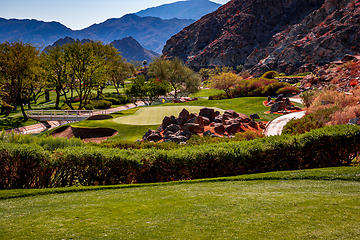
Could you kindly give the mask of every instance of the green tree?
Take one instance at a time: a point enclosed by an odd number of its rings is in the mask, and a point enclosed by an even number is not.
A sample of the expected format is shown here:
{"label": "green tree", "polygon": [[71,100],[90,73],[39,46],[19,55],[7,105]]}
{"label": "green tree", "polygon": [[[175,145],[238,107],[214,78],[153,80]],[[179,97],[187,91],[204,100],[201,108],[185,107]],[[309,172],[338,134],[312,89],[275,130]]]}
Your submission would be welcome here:
{"label": "green tree", "polygon": [[67,66],[65,60],[65,56],[64,47],[59,45],[55,46],[47,49],[42,52],[41,57],[41,65],[45,72],[49,86],[49,87],[54,89],[56,93],[55,108],[57,109],[59,108],[60,98],[63,95],[62,92],[63,90],[65,95],[67,92],[64,88],[64,86],[67,82]]}
{"label": "green tree", "polygon": [[[76,40],[75,42],[64,46],[64,54],[67,71],[67,79],[62,88],[68,106],[73,110],[72,101],[75,96],[79,99],[79,109],[81,109],[88,103],[91,98],[91,92],[94,90],[99,90],[100,87],[104,85],[107,79],[107,68],[111,58],[116,51],[116,49],[109,45],[104,45],[99,42],[92,42],[82,43]],[[69,95],[64,93],[69,92]]]}
{"label": "green tree", "polygon": [[179,59],[168,60],[159,58],[157,58],[150,64],[149,69],[149,74],[155,77],[161,81],[168,81],[172,88],[172,92],[170,94],[177,98],[181,96],[186,96],[189,94],[198,92],[201,82],[200,76],[193,71],[189,68],[184,65]]}
{"label": "green tree", "polygon": [[8,42],[0,44],[0,76],[3,87],[3,90],[8,93],[3,99],[6,103],[7,110],[6,115],[9,115],[10,111],[10,106],[15,107],[19,105],[25,121],[29,120],[28,119],[23,105],[26,101],[27,91],[31,84],[34,80],[34,72],[39,63],[39,52],[37,48],[27,43],[17,42]]}
{"label": "green tree", "polygon": [[134,66],[131,63],[125,62],[123,58],[119,55],[116,57],[112,58],[109,62],[109,64],[107,72],[112,84],[113,84],[118,94],[119,96],[120,94],[120,90],[119,92],[120,87],[126,88],[125,87],[125,80],[129,78],[133,75],[134,70]]}
{"label": "green tree", "polygon": [[212,76],[211,79],[210,78],[212,88],[218,89],[220,90],[224,90],[227,96],[227,98],[231,98],[231,89],[235,88],[236,86],[239,82],[241,78],[235,74],[230,72],[223,72],[219,74]]}
{"label": "green tree", "polygon": [[165,95],[169,90],[169,86],[167,82],[152,78],[150,80],[146,82],[145,77],[143,76],[137,76],[136,78],[132,80],[132,83],[130,87],[126,90],[126,94],[130,97],[134,98],[138,98],[144,102],[148,105],[150,105],[155,101],[159,99],[159,97]]}

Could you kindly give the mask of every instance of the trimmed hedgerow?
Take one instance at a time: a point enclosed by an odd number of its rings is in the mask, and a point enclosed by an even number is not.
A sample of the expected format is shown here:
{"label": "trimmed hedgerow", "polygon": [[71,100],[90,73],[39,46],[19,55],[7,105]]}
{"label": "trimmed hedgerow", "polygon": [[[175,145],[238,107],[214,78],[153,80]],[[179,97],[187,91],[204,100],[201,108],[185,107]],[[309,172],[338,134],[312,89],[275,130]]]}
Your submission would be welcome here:
{"label": "trimmed hedgerow", "polygon": [[338,125],[316,129],[301,135],[283,135],[257,139],[249,141],[215,143],[181,147],[172,150],[152,149],[135,149],[123,150],[108,148],[102,148],[89,146],[59,149],[51,153],[45,151],[40,147],[34,147],[18,144],[10,145],[4,143],[0,144],[0,162],[1,168],[0,189],[23,188],[59,187],[78,185],[99,185],[129,183],[144,183],[218,177],[263,172],[349,165],[360,150],[360,127],[351,125]]}

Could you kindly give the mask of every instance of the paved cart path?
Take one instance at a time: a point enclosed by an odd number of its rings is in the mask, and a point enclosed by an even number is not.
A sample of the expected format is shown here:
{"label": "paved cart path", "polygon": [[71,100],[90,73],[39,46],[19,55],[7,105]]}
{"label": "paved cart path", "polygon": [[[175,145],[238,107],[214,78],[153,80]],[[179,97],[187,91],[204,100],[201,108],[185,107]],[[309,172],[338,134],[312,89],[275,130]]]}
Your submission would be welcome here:
{"label": "paved cart path", "polygon": [[[58,126],[69,123],[73,122],[75,121],[47,121],[48,124],[42,123],[40,123],[24,127],[22,127],[10,130],[7,130],[7,132],[11,132],[12,131],[16,133],[26,134],[33,133],[39,133],[45,130],[51,129]],[[110,114],[116,112],[121,111],[139,106],[141,106],[145,105],[145,103],[141,101],[137,101],[136,104],[129,104],[124,106],[116,107],[118,108],[113,108],[106,110],[99,111],[98,114]],[[95,116],[97,112],[94,112]]]}

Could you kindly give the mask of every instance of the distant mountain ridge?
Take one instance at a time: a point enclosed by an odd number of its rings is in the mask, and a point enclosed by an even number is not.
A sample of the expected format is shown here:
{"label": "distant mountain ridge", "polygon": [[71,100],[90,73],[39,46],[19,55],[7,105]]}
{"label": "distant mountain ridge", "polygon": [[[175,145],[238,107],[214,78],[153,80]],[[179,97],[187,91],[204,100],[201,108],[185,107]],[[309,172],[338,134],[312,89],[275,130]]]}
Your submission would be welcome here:
{"label": "distant mountain ridge", "polygon": [[31,43],[40,48],[43,48],[52,44],[59,39],[62,39],[68,36],[75,39],[89,39],[109,43],[115,40],[122,39],[131,36],[135,39],[145,48],[160,53],[169,38],[204,15],[217,9],[222,5],[206,0],[187,0],[163,5],[156,7],[143,10],[135,14],[129,14],[125,15],[120,18],[112,18],[98,24],[94,24],[82,30],[73,30],[65,26],[58,22],[47,22],[30,19],[21,20],[17,19],[9,19],[0,18],[0,42],[10,41],[21,41]]}
{"label": "distant mountain ridge", "polygon": [[181,1],[150,8],[140,11],[135,14],[141,17],[151,16],[154,17],[158,17],[162,19],[170,19],[174,18],[183,19],[191,19],[198,20],[203,16],[216,10],[223,5],[207,0],[188,0],[186,1]]}
{"label": "distant mountain ridge", "polygon": [[93,25],[87,28],[80,30],[72,30],[57,22],[47,22],[35,20],[28,20],[8,19],[0,18],[0,42],[10,41],[21,41],[31,43],[38,47],[43,48],[52,44],[59,39],[64,38],[68,36],[75,39],[89,39],[109,43],[116,40],[131,36],[137,40],[141,45],[147,49],[157,52],[161,52],[163,47],[168,39],[179,31],[193,22],[193,20],[185,19],[172,19],[164,20],[154,17],[140,17],[134,14],[128,14],[120,18],[109,19],[102,23]]}
{"label": "distant mountain ridge", "polygon": [[151,62],[153,58],[160,57],[160,54],[150,50],[148,50],[142,47],[135,39],[130,36],[122,39],[113,41],[111,44],[117,49],[118,49],[122,56],[128,60],[129,62],[134,61],[141,61],[146,60],[147,62]]}
{"label": "distant mountain ridge", "polygon": [[[114,41],[109,44],[111,44],[121,53],[122,57],[126,59],[128,62],[135,61],[141,61],[145,60],[149,62],[151,62],[153,58],[158,57],[161,55],[153,51],[148,50],[142,47],[135,39],[130,36],[119,40],[114,40]],[[57,45],[62,46],[62,45],[74,42],[76,39],[67,36],[67,37],[58,40],[51,45],[47,46],[45,50],[49,48],[53,47]],[[83,39],[79,41],[83,42],[81,43],[92,41],[88,39]]]}

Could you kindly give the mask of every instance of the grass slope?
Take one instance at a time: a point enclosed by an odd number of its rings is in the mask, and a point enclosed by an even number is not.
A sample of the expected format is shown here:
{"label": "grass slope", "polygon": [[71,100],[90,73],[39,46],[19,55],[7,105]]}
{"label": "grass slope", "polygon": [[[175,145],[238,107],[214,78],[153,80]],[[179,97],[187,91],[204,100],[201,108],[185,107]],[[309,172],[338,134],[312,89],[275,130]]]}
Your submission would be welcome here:
{"label": "grass slope", "polygon": [[[360,234],[360,229],[356,227],[360,214],[359,167],[334,168],[247,175],[238,177],[170,183],[146,184],[140,186],[130,185],[132,187],[108,186],[113,188],[100,191],[84,191],[102,187],[80,188],[80,192],[33,196],[21,198],[0,199],[0,239],[7,239],[101,239],[106,238],[115,239],[312,239],[356,239]],[[33,190],[41,194],[46,189]],[[0,191],[0,195],[12,191]],[[11,190],[25,192],[30,190]],[[342,179],[347,181],[335,180]]]}

